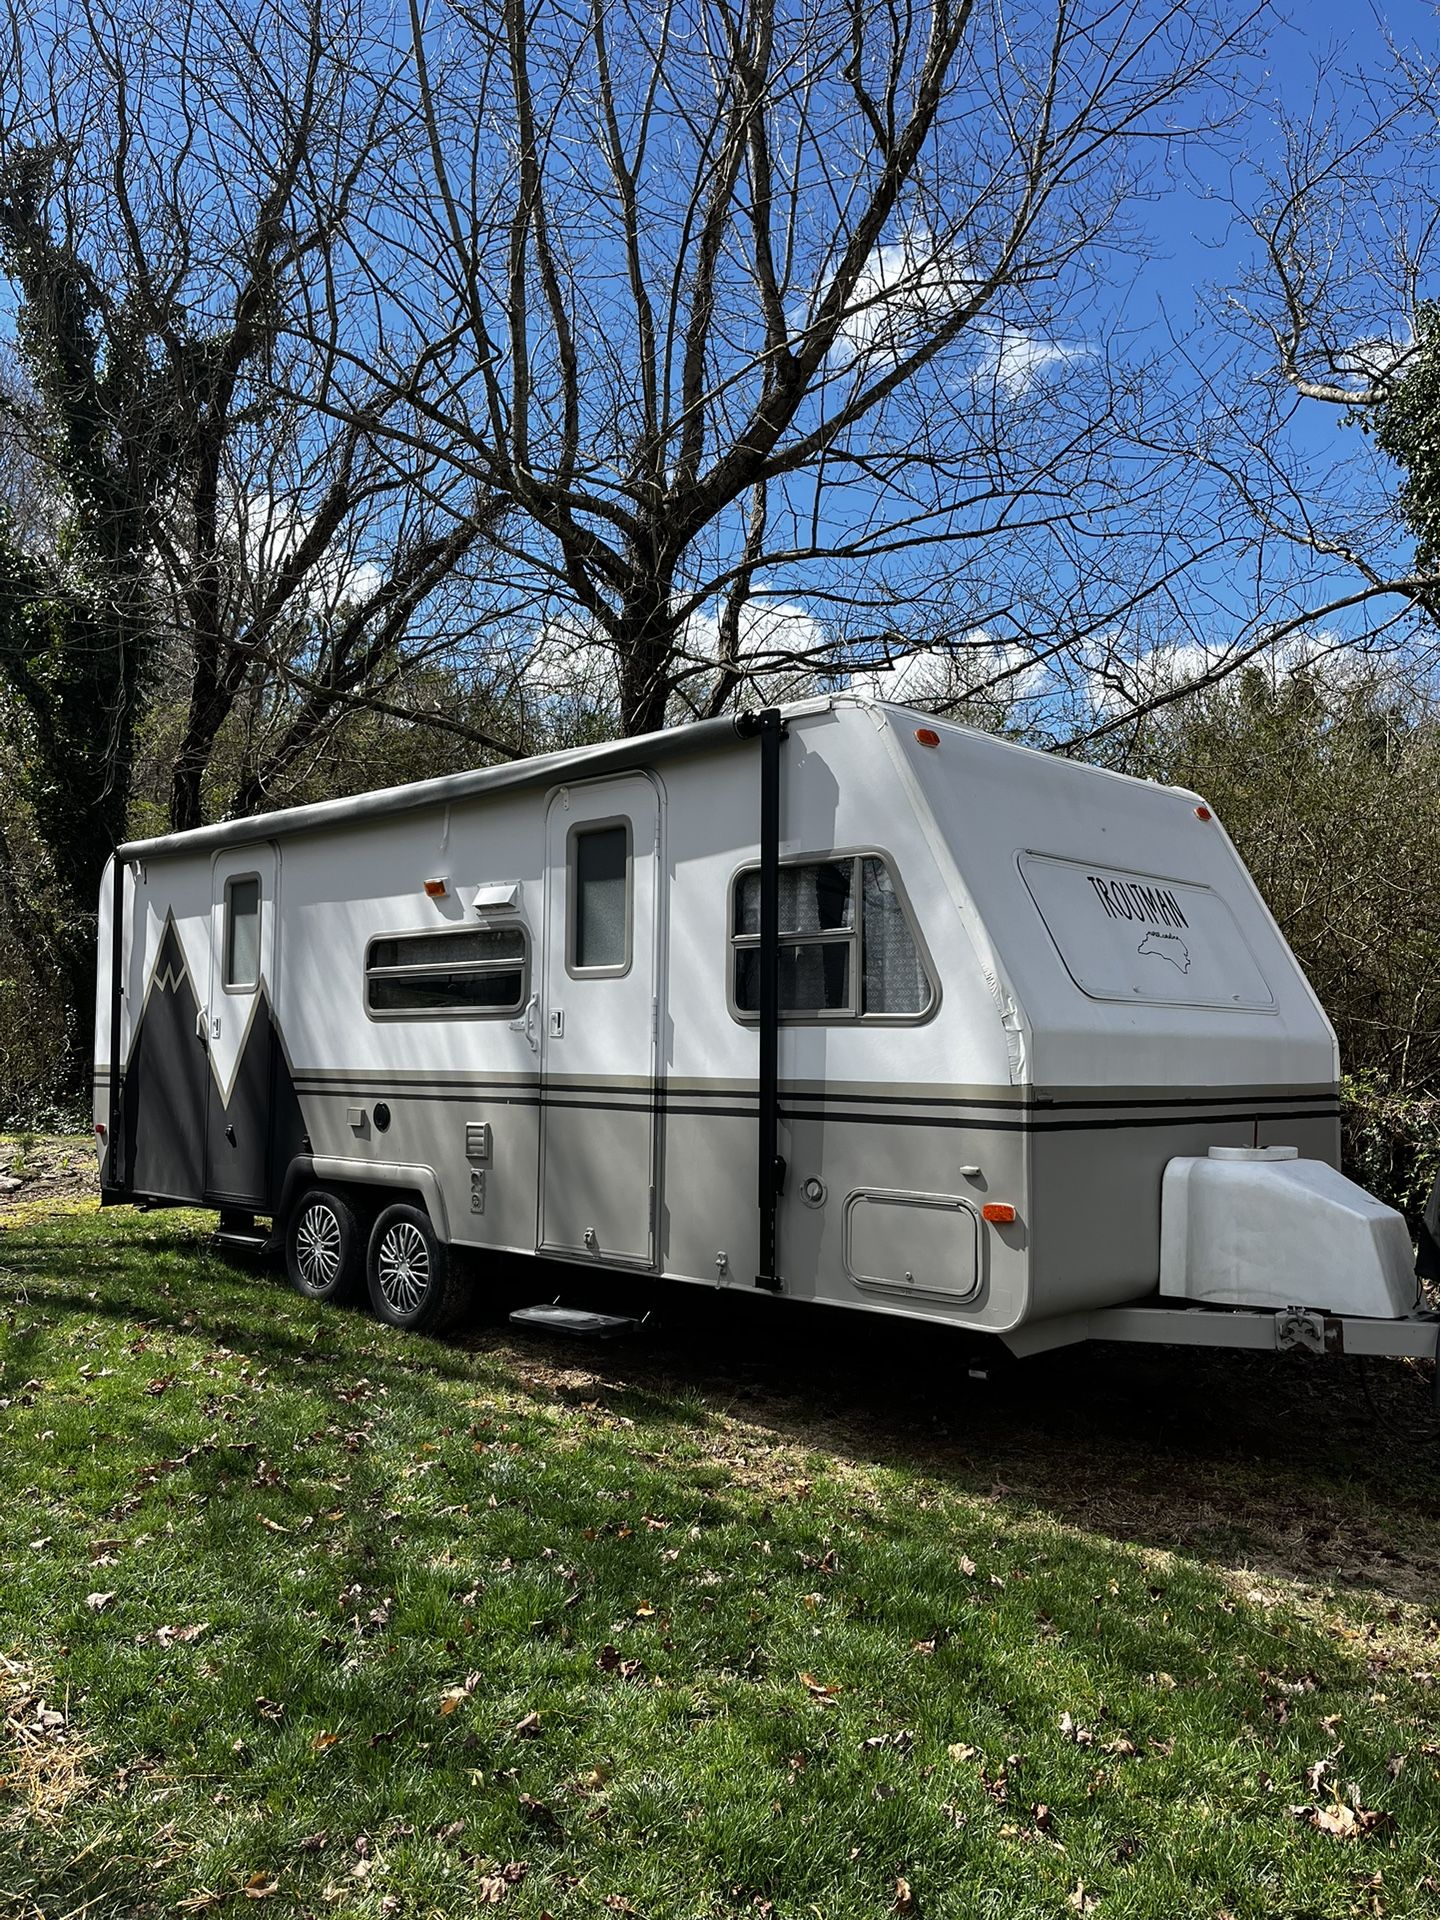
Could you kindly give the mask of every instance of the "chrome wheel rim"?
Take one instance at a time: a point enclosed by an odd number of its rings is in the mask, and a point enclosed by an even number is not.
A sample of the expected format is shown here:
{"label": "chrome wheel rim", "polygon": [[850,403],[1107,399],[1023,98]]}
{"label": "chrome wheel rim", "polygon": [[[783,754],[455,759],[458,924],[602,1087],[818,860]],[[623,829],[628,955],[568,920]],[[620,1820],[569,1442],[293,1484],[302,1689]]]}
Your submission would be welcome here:
{"label": "chrome wheel rim", "polygon": [[340,1274],[342,1253],[342,1238],[339,1220],[329,1207],[320,1202],[305,1208],[298,1225],[296,1235],[296,1263],[305,1285],[317,1291],[324,1291],[334,1285]]}
{"label": "chrome wheel rim", "polygon": [[431,1268],[429,1249],[424,1235],[412,1222],[403,1220],[389,1227],[381,1239],[376,1261],[378,1284],[387,1305],[398,1315],[411,1315],[422,1302],[430,1284]]}

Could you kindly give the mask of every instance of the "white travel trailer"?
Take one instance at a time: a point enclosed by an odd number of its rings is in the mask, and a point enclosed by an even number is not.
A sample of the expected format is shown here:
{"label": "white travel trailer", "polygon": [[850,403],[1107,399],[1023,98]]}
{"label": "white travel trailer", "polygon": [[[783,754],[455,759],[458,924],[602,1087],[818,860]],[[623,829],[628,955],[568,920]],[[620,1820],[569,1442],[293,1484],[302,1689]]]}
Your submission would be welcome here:
{"label": "white travel trailer", "polygon": [[400,1326],[432,1325],[500,1249],[717,1287],[755,1288],[1000,1335],[1019,1353],[1091,1337],[1432,1354],[1440,1319],[1422,1311],[1405,1223],[1338,1173],[1337,1051],[1331,1026],[1223,830],[1199,796],[1117,776],[847,694],[122,846],[102,893],[96,1101],[104,1200],[201,1203],[220,1209],[222,1237],[260,1245],[256,1216],[269,1220],[298,1287],[325,1299],[367,1283],[380,1316]]}

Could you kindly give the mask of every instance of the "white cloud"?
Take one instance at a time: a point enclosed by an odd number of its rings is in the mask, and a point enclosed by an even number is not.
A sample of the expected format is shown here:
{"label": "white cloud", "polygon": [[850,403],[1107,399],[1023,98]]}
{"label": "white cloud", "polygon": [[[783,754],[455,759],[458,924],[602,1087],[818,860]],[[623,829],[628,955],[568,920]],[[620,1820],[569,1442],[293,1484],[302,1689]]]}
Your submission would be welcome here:
{"label": "white cloud", "polygon": [[[292,505],[268,495],[241,496],[231,502],[226,533],[234,543],[243,575],[262,586],[296,551],[312,529],[313,518]],[[305,601],[315,610],[370,598],[384,582],[381,568],[358,558],[332,541],[309,574],[305,589]]]}
{"label": "white cloud", "polygon": [[851,307],[841,325],[841,336],[856,359],[880,353],[894,357],[945,320],[973,289],[974,282],[957,259],[948,259],[936,251],[929,235],[919,232],[900,241],[878,246],[860,275]]}
{"label": "white cloud", "polygon": [[981,359],[981,374],[996,383],[1012,396],[1019,394],[1053,368],[1067,366],[1090,355],[1088,348],[1063,344],[1017,328],[1001,330],[987,341]]}
{"label": "white cloud", "polygon": [[953,645],[918,649],[886,665],[865,669],[851,676],[851,687],[874,698],[922,708],[960,701],[982,691],[1007,708],[1041,691],[1047,680],[1046,666],[1033,660],[1020,645],[994,640],[984,629],[974,629]]}
{"label": "white cloud", "polygon": [[[838,358],[862,362],[877,356],[896,358],[943,324],[976,290],[977,281],[958,255],[940,250],[923,230],[877,247],[859,278],[852,306],[842,325]],[[981,343],[977,372],[987,385],[998,385],[1012,399],[1048,373],[1089,356],[1090,348],[1049,339],[1041,334],[977,315],[969,324],[969,336]]]}
{"label": "white cloud", "polygon": [[1195,641],[1160,644],[1126,658],[1113,640],[1091,649],[1091,663],[1085,677],[1090,708],[1097,718],[1115,718],[1140,708],[1159,697],[1182,694],[1186,689],[1214,682],[1242,664],[1263,672],[1274,689],[1302,670],[1312,675],[1323,686],[1338,689],[1354,681],[1366,668],[1366,657],[1346,647],[1340,634],[1330,629],[1317,629],[1309,634],[1295,636],[1241,661],[1232,647]]}

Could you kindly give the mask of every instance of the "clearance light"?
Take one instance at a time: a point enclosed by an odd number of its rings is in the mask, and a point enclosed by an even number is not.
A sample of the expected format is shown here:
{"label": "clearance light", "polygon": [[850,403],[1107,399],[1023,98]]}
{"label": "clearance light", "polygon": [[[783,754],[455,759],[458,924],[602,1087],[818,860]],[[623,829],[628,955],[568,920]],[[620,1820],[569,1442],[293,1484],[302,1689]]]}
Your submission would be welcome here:
{"label": "clearance light", "polygon": [[447,881],[443,878],[431,878],[424,881],[424,891],[427,897],[434,899],[444,898],[447,893]]}
{"label": "clearance light", "polygon": [[1006,1203],[987,1203],[982,1208],[982,1218],[992,1224],[1013,1224],[1016,1219],[1016,1210],[1013,1205]]}
{"label": "clearance light", "polygon": [[1211,810],[1205,804],[1201,803],[1194,808],[1195,816],[1202,821],[1210,821],[1213,817]]}
{"label": "clearance light", "polygon": [[94,1128],[95,1135],[103,1141],[107,1135],[107,1128],[105,1123],[100,1122],[96,1122]]}
{"label": "clearance light", "polygon": [[928,748],[937,748],[940,743],[940,737],[937,731],[928,727],[922,727],[915,730],[914,737],[919,744]]}

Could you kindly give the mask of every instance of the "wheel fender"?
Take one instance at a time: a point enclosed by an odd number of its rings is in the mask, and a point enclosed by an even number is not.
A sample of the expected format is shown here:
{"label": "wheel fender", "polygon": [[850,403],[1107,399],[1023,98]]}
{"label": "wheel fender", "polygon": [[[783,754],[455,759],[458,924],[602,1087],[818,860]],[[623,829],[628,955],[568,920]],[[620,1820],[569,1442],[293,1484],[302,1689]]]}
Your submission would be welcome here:
{"label": "wheel fender", "polygon": [[353,1160],[328,1156],[311,1156],[306,1168],[317,1182],[331,1181],[394,1190],[411,1190],[420,1193],[436,1234],[443,1244],[449,1244],[448,1214],[440,1181],[434,1169],[426,1165]]}

